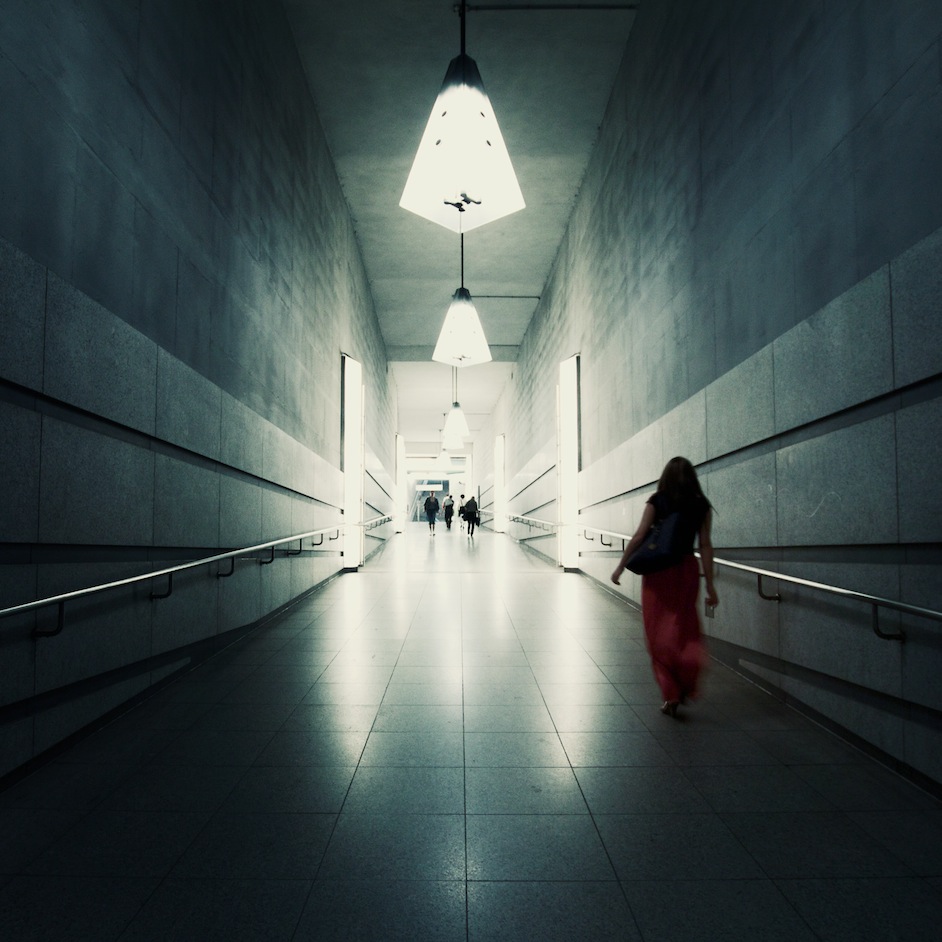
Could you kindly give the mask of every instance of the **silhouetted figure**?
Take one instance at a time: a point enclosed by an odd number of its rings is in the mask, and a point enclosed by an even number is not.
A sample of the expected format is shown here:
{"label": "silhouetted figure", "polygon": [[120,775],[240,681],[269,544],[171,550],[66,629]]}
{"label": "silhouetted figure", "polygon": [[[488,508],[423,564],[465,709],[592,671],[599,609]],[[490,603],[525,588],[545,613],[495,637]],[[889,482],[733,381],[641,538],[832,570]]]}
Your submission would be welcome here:
{"label": "silhouetted figure", "polygon": [[424,507],[429,526],[430,533],[434,535],[435,529],[436,517],[439,510],[439,503],[434,494],[430,492],[426,499]]}
{"label": "silhouetted figure", "polygon": [[630,557],[646,538],[654,525],[676,511],[679,515],[674,546],[679,555],[679,562],[659,571],[642,575],[642,610],[645,635],[654,673],[664,699],[661,712],[676,717],[678,705],[696,696],[699,675],[705,658],[698,604],[700,573],[694,551],[694,541],[698,540],[705,582],[707,606],[717,606],[718,600],[713,579],[713,549],[711,539],[712,507],[702,491],[693,465],[684,457],[674,457],[664,468],[655,493],[646,504],[639,527],[628,543],[610,579],[617,585]]}
{"label": "silhouetted figure", "polygon": [[473,536],[475,527],[479,523],[478,508],[476,500],[472,494],[464,506],[465,519],[467,524],[469,537]]}
{"label": "silhouetted figure", "polygon": [[445,498],[442,505],[444,518],[446,524],[446,528],[450,530],[454,512],[454,501],[451,495],[449,493]]}

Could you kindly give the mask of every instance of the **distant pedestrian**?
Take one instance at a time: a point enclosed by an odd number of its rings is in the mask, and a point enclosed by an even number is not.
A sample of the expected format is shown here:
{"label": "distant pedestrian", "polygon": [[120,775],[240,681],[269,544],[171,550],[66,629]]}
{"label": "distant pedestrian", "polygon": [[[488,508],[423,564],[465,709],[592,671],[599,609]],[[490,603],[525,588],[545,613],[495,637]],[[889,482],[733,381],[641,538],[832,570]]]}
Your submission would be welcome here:
{"label": "distant pedestrian", "polygon": [[448,494],[445,498],[442,505],[443,509],[443,513],[447,529],[451,530],[451,525],[454,512],[454,502],[452,495]]}
{"label": "distant pedestrian", "polygon": [[460,528],[463,532],[465,529],[465,495],[461,494],[459,498],[458,513],[460,524]]}
{"label": "distant pedestrian", "polygon": [[424,505],[430,532],[434,536],[435,530],[436,517],[439,510],[439,501],[431,491],[427,497]]}
{"label": "distant pedestrian", "polygon": [[479,523],[478,508],[476,500],[472,495],[464,505],[464,509],[465,519],[467,524],[469,537],[473,536],[475,526]]}

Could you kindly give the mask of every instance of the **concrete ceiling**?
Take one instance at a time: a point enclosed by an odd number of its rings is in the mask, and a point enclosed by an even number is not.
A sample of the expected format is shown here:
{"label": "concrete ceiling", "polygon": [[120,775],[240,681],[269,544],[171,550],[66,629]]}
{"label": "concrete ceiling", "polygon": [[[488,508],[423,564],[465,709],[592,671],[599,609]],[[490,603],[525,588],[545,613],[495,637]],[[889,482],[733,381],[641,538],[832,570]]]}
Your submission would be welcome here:
{"label": "concrete ceiling", "polygon": [[[430,359],[451,296],[460,283],[460,237],[399,207],[399,201],[418,144],[450,59],[460,51],[460,21],[454,0],[284,0],[294,36],[354,222],[399,395],[399,426],[409,449],[424,449],[419,443],[436,442],[452,397],[452,369]],[[466,50],[477,63],[508,148],[527,205],[524,210],[465,235],[465,284],[475,301],[495,362],[458,370],[458,395],[473,432],[481,427],[509,378],[519,345],[536,308],[576,198],[635,15],[627,2],[618,9],[577,8],[579,4],[519,4],[498,0],[479,9],[470,3],[466,20]]]}

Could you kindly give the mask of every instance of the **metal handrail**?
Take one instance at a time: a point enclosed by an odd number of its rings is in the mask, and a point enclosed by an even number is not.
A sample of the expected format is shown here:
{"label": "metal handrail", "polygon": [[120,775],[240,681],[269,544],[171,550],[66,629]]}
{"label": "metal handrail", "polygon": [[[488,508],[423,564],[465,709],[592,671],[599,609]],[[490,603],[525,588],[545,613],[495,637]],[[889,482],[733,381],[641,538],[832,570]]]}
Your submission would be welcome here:
{"label": "metal handrail", "polygon": [[[613,543],[605,543],[602,537],[609,536],[621,540],[623,545],[622,550],[624,549],[624,545],[632,538],[629,536],[611,531],[579,525],[577,529],[581,530],[585,534],[592,532],[600,535],[600,544],[609,550]],[[594,539],[584,535],[585,540],[593,541]]]}
{"label": "metal handrail", "polygon": [[542,520],[542,519],[526,516],[509,514],[507,519],[511,522],[517,522],[525,524],[529,526],[539,527],[540,529],[552,531],[558,528],[559,525],[555,522]]}
{"label": "metal handrail", "polygon": [[[56,605],[60,608],[56,630],[48,631],[33,630],[33,636],[51,636],[60,633],[64,626],[64,607],[67,602],[118,588],[164,577],[168,577],[168,587],[166,592],[158,594],[151,592],[151,600],[167,599],[173,592],[173,574],[217,562],[232,560],[229,571],[216,573],[218,578],[226,578],[232,575],[236,558],[270,549],[270,556],[258,560],[261,565],[267,565],[274,561],[275,547],[299,541],[300,549],[288,551],[288,555],[298,555],[303,551],[303,541],[321,535],[321,540],[312,546],[321,546],[324,534],[338,534],[327,538],[331,541],[338,539],[342,525],[315,530],[207,557],[159,570],[105,583],[10,607],[0,610],[0,619]],[[389,515],[372,518],[357,525],[370,530],[392,519]]]}
{"label": "metal handrail", "polygon": [[[905,634],[902,630],[893,633],[885,632],[879,627],[879,609],[884,608],[919,617],[942,622],[942,612],[937,611],[873,595],[813,581],[714,557],[714,563],[719,566],[733,569],[757,575],[757,592],[762,599],[779,603],[783,600],[779,593],[768,594],[763,591],[763,577],[808,588],[868,604],[872,606],[872,627],[875,634],[882,639],[905,641]],[[590,527],[581,527],[578,529],[614,537],[622,540],[623,546],[632,538],[626,535]],[[699,558],[701,554],[694,553]]]}
{"label": "metal handrail", "polygon": [[374,529],[384,524],[393,520],[392,515],[381,515],[362,522],[361,526],[367,531]]}
{"label": "metal handrail", "polygon": [[768,595],[762,591],[762,577],[805,587],[869,604],[872,608],[872,625],[874,632],[878,637],[888,640],[905,641],[905,633],[901,630],[895,633],[883,632],[879,626],[879,609],[884,608],[919,617],[942,622],[942,612],[933,610],[903,602],[783,574],[721,559],[714,559],[718,565],[751,573],[757,575],[757,588],[759,596],[768,601],[782,602],[781,594]]}

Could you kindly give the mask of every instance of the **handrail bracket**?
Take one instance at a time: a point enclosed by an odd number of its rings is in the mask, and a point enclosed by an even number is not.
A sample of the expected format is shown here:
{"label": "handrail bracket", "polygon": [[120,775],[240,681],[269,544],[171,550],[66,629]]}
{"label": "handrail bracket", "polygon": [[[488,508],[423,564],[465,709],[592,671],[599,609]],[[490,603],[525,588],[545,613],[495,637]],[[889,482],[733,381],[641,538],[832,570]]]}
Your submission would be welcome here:
{"label": "handrail bracket", "polygon": [[150,597],[151,600],[158,600],[170,597],[173,591],[173,574],[171,571],[168,575],[167,592],[158,594],[158,593],[151,592]]}
{"label": "handrail bracket", "polygon": [[65,601],[60,601],[57,605],[57,624],[55,629],[51,630],[43,630],[36,626],[32,629],[31,634],[32,638],[48,637],[52,637],[61,633],[64,627],[65,621]]}
{"label": "handrail bracket", "polygon": [[880,638],[886,640],[896,640],[902,642],[906,640],[905,633],[901,630],[896,633],[892,633],[884,632],[879,626],[879,606],[873,603],[872,608],[872,625],[874,633]]}
{"label": "handrail bracket", "polygon": [[761,598],[768,601],[781,602],[782,598],[781,594],[777,592],[774,594],[766,594],[763,590],[763,574],[759,573],[757,575],[757,583],[758,593]]}

